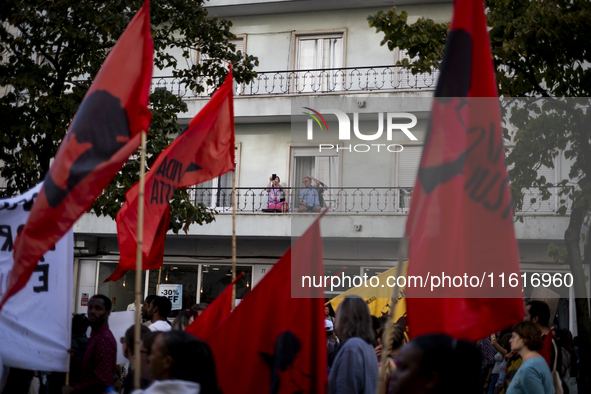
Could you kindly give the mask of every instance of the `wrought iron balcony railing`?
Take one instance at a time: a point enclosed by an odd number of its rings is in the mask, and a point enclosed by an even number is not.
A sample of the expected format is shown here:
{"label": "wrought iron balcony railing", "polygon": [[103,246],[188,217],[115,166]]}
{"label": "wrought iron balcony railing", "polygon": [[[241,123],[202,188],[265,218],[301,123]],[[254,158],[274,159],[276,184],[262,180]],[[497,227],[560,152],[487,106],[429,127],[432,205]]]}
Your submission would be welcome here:
{"label": "wrought iron balcony railing", "polygon": [[[329,206],[329,213],[364,214],[408,214],[413,188],[393,187],[330,187],[323,190],[320,194],[325,206]],[[237,213],[282,213],[280,209],[270,209],[269,202],[269,193],[266,188],[236,187]],[[194,204],[202,203],[223,213],[232,211],[232,188],[209,188],[195,187],[188,190]],[[527,215],[555,215],[561,205],[558,194],[559,188],[557,187],[552,191],[550,199],[542,201],[540,191],[532,189],[524,191],[524,202],[522,208],[516,213]],[[282,191],[281,197],[287,204],[287,214],[298,213],[300,192],[306,193],[306,189],[285,187]],[[570,210],[570,200],[566,200],[567,209]]]}
{"label": "wrought iron balcony railing", "polygon": [[[432,74],[425,73],[414,75],[408,70],[400,66],[375,66],[371,67],[359,67],[324,69],[273,71],[257,72],[257,77],[248,84],[235,84],[235,95],[242,96],[337,93],[373,91],[392,91],[418,89],[433,90],[440,72],[435,69]],[[197,84],[205,88],[204,92],[198,93],[188,88],[188,82],[180,78],[166,77],[154,77],[152,83],[152,90],[159,89],[165,89],[185,99],[207,97],[213,93],[214,88],[205,84],[204,78],[198,79]]]}

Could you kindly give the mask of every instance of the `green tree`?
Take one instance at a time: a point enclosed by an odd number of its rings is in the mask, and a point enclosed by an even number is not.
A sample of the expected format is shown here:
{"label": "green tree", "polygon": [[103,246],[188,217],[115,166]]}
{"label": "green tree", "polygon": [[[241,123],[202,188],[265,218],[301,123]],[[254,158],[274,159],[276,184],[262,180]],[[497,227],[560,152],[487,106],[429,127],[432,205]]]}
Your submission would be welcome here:
{"label": "green tree", "polygon": [[[58,1],[6,0],[0,9],[0,111],[3,120],[0,125],[2,144],[0,174],[7,182],[7,188],[0,192],[4,195],[13,195],[32,187],[43,179],[77,109],[106,57],[135,14],[143,4],[143,0],[64,0]],[[236,82],[248,82],[257,75],[253,70],[258,60],[239,51],[228,41],[236,37],[230,32],[231,22],[222,18],[209,16],[202,0],[152,0],[150,5],[155,67],[171,69],[173,74],[190,92],[201,93],[206,88],[215,88],[223,81],[229,61],[232,65]],[[148,167],[180,131],[177,116],[188,109],[178,94],[164,90],[155,90],[150,97],[150,108],[153,115],[147,146]],[[139,158],[132,157],[91,208],[95,213],[115,217],[125,199],[124,194],[139,178]],[[204,224],[214,220],[214,212],[202,205],[193,206],[186,190],[176,190],[171,203],[172,213],[170,225],[175,233],[193,223]],[[195,53],[200,53],[202,62],[194,62]],[[181,55],[173,58],[171,51]]]}
{"label": "green tree", "polygon": [[[512,135],[505,129],[505,138],[512,137],[515,146],[508,157],[508,164],[516,164],[510,175],[514,203],[518,208],[523,202],[523,189],[540,188],[542,201],[550,198],[550,185],[545,178],[536,174],[541,164],[553,168],[553,159],[561,152],[573,162],[568,179],[562,182],[563,187],[568,184],[576,186],[561,189],[559,214],[566,214],[568,205],[570,211],[569,224],[564,236],[565,252],[551,244],[549,253],[557,259],[564,259],[569,265],[574,278],[578,329],[581,350],[579,392],[591,392],[591,337],[588,300],[585,287],[589,278],[585,278],[582,263],[591,263],[591,244],[588,237],[583,255],[580,249],[584,218],[591,212],[591,112],[586,98],[586,108],[578,108],[563,97],[591,97],[591,54],[588,43],[591,39],[591,3],[583,0],[485,0],[487,19],[499,93],[502,97],[541,97],[547,100],[530,100],[522,107],[506,105],[512,128],[518,130]],[[422,17],[410,25],[406,11],[398,13],[395,7],[387,12],[382,11],[368,17],[369,25],[385,35],[381,45],[387,44],[391,51],[396,47],[408,51],[410,57],[418,59],[412,63],[398,63],[415,73],[430,72],[434,68],[439,68],[450,23],[438,23]]]}

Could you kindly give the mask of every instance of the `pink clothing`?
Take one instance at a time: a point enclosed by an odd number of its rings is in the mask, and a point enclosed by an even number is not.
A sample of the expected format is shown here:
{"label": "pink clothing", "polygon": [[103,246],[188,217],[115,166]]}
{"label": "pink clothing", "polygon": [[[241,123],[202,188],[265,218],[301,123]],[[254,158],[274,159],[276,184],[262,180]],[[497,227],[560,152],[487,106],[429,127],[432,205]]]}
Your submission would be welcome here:
{"label": "pink clothing", "polygon": [[282,210],[282,207],[287,203],[285,202],[281,202],[275,203],[273,202],[268,204],[268,209],[271,209]]}
{"label": "pink clothing", "polygon": [[281,201],[281,196],[282,190],[278,186],[277,188],[272,185],[268,190],[268,209],[272,209],[279,210],[283,212],[287,212],[287,204],[285,201]]}

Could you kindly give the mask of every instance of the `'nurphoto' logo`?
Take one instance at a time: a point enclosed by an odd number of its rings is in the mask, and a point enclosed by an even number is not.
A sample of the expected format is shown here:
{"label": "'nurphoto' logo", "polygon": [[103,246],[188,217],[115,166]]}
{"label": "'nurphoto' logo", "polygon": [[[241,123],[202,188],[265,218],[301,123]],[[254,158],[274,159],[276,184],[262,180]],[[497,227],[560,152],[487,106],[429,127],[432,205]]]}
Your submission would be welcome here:
{"label": "'nurphoto' logo", "polygon": [[[410,113],[386,113],[378,112],[378,130],[373,134],[362,134],[359,128],[359,113],[353,112],[353,131],[355,135],[359,140],[368,141],[375,141],[382,137],[384,130],[384,118],[386,118],[386,137],[388,141],[392,141],[393,131],[401,130],[410,140],[417,141],[417,139],[410,130],[417,124],[417,120],[416,116]],[[307,107],[302,107],[312,112],[302,112],[306,115],[308,115],[313,119],[308,119],[307,124],[307,140],[313,140],[313,127],[314,121],[318,124],[321,130],[328,129],[327,123],[321,112],[336,115],[338,122],[338,133],[340,141],[347,141],[351,139],[351,121],[349,117],[345,112],[334,109],[320,109],[320,112]],[[379,153],[382,146],[389,152],[395,153],[403,151],[403,146],[399,144],[377,144],[360,144],[345,146],[341,146],[330,144],[319,144],[319,151],[336,149],[336,151],[343,150],[358,152],[369,152],[374,146]],[[400,119],[409,119],[410,123],[398,123]]]}

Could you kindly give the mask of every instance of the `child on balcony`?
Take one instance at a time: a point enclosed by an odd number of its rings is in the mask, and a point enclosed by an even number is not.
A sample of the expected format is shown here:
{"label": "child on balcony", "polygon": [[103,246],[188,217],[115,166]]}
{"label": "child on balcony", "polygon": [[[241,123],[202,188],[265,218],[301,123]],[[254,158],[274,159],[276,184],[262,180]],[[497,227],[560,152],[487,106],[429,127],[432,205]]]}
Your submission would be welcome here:
{"label": "child on balcony", "polygon": [[287,212],[287,204],[282,197],[282,187],[280,184],[280,178],[274,173],[270,178],[269,184],[267,185],[268,197],[268,209],[280,210],[283,213]]}

